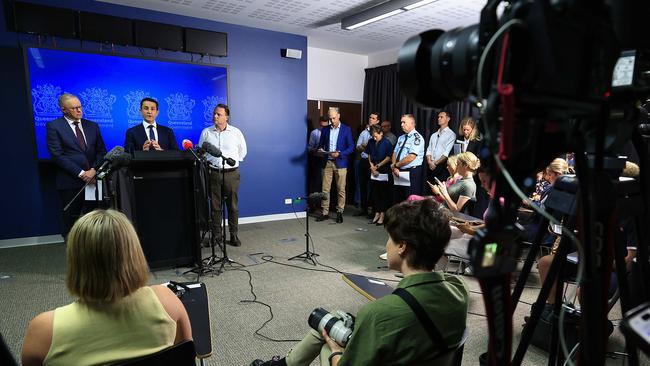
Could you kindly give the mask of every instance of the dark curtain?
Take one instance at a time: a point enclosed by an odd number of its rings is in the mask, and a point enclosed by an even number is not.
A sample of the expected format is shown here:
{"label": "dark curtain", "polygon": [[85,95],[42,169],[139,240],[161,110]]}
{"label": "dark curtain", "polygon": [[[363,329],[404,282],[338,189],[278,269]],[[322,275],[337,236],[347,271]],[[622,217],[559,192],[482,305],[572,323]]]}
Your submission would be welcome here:
{"label": "dark curtain", "polygon": [[389,120],[392,124],[392,130],[397,136],[401,135],[400,119],[403,114],[409,113],[415,115],[417,131],[421,133],[428,143],[429,137],[438,129],[437,122],[438,111],[445,110],[451,114],[450,128],[458,134],[459,123],[464,117],[471,116],[478,120],[479,110],[466,102],[453,102],[441,109],[430,108],[417,103],[404,96],[400,89],[397,64],[389,65],[366,69],[364,87],[363,110],[364,116],[368,116],[372,112],[379,112],[382,120]]}

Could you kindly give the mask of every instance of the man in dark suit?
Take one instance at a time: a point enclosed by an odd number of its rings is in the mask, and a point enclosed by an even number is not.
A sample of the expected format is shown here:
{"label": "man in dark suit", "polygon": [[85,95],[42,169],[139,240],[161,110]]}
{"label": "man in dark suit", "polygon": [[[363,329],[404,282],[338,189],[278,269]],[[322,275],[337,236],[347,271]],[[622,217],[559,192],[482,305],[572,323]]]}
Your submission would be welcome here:
{"label": "man in dark suit", "polygon": [[[59,98],[59,105],[64,116],[46,124],[46,139],[49,153],[53,161],[57,166],[56,186],[63,206],[69,202],[85,183],[94,181],[97,168],[102,161],[106,151],[104,142],[97,124],[82,118],[82,108],[79,99],[72,94],[64,93]],[[80,194],[68,210],[62,213],[62,234],[65,238],[84,207],[84,195]]]}
{"label": "man in dark suit", "polygon": [[145,151],[152,150],[178,150],[179,148],[173,130],[170,128],[159,124],[155,121],[159,113],[158,102],[152,98],[143,98],[140,104],[140,111],[143,117],[143,123],[132,127],[127,130],[125,142],[124,146],[126,151],[131,152],[137,150],[141,150]]}
{"label": "man in dark suit", "polygon": [[[318,151],[327,158],[322,161],[323,173],[323,181],[322,190],[329,195],[333,178],[336,178],[336,186],[338,191],[337,212],[336,222],[341,224],[343,220],[342,214],[344,210],[346,197],[346,180],[348,161],[348,156],[353,152],[355,147],[350,128],[341,122],[338,107],[330,107],[328,113],[331,125],[322,129]],[[323,221],[329,219],[329,197],[322,201],[322,215],[316,221]]]}

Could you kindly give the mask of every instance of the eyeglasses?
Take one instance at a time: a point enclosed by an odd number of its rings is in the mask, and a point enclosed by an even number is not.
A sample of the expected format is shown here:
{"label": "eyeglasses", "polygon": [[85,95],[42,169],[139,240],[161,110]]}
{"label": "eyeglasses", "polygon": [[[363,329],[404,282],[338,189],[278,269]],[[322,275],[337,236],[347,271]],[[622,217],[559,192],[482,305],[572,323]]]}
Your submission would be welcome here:
{"label": "eyeglasses", "polygon": [[82,108],[82,106],[75,106],[73,107],[66,107],[66,109],[73,110],[81,110]]}

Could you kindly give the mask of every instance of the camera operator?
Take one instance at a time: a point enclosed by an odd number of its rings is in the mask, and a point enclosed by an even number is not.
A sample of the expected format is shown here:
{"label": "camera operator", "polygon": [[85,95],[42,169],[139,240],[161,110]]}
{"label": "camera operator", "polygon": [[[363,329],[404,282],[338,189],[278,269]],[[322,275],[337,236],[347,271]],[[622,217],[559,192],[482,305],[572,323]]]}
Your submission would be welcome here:
{"label": "camera operator", "polygon": [[435,264],[441,257],[451,235],[449,224],[450,212],[429,198],[421,201],[403,202],[386,211],[384,225],[389,235],[386,245],[389,269],[401,271],[405,276],[397,286],[412,295],[439,331],[444,344],[436,344],[406,301],[394,294],[380,298],[364,306],[358,313],[352,334],[344,348],[329,337],[326,331],[320,333],[313,330],[289,352],[286,358],[275,357],[270,361],[254,360],[251,366],[308,365],[320,354],[321,365],[419,365],[432,364],[436,357],[459,344],[464,334],[468,303],[468,291],[463,281],[455,276],[433,271]]}

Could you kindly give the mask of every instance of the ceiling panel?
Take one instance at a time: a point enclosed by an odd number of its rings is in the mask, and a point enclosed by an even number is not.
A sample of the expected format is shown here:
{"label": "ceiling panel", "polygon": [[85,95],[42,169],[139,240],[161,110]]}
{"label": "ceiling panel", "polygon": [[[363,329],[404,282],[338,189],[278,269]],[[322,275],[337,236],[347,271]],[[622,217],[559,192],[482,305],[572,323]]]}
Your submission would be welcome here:
{"label": "ceiling panel", "polygon": [[197,0],[99,0],[104,2],[147,9],[234,24],[303,35],[307,36],[310,46],[361,54],[369,54],[399,48],[407,38],[423,31],[435,28],[447,30],[460,26],[466,26],[478,22],[480,11],[486,0],[441,0],[351,31],[341,29],[340,22],[342,18],[382,2],[383,0]]}

